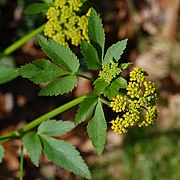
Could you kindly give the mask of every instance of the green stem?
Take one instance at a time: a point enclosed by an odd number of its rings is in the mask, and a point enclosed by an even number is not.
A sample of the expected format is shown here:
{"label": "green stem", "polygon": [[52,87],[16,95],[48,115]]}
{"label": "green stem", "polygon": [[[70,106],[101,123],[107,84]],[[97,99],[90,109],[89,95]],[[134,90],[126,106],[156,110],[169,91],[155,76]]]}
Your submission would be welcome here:
{"label": "green stem", "polygon": [[23,180],[23,172],[24,160],[23,148],[24,150],[23,145],[22,143],[21,148],[20,161],[20,176],[19,180]]}
{"label": "green stem", "polygon": [[42,25],[36,29],[32,32],[28,34],[19,40],[14,43],[8,47],[1,53],[0,54],[0,59],[5,56],[9,55],[10,54],[14,51],[20,47],[29,40],[35,36],[43,31],[45,24]]}
{"label": "green stem", "polygon": [[8,141],[12,139],[21,137],[25,132],[29,131],[37,126],[44,121],[49,119],[67,110],[83,101],[86,96],[87,95],[83,95],[57,108],[37,118],[32,121],[19,130],[13,131],[4,135],[0,137],[0,143],[3,143]]}
{"label": "green stem", "polygon": [[106,99],[100,98],[101,102],[102,102],[108,106],[110,105],[110,102],[105,100]]}
{"label": "green stem", "polygon": [[77,73],[76,74],[77,76],[82,77],[92,82],[96,81],[94,79],[84,75],[85,74]]}

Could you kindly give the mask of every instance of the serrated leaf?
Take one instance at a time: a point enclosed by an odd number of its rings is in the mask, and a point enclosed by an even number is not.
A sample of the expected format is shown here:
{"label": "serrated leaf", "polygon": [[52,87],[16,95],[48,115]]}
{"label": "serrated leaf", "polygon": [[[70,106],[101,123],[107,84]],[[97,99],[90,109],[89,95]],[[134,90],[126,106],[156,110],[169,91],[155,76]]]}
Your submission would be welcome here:
{"label": "serrated leaf", "polygon": [[84,57],[84,59],[88,67],[88,69],[96,70],[101,67],[101,63],[98,56],[96,49],[86,41],[84,40],[83,39],[80,45],[81,51],[81,52]]}
{"label": "serrated leaf", "polygon": [[126,88],[127,84],[127,81],[122,77],[120,77],[112,81],[112,83],[104,90],[103,94],[110,100],[111,100],[116,96],[119,94],[119,89],[122,88]]}
{"label": "serrated leaf", "polygon": [[4,156],[4,149],[2,145],[0,143],[0,163],[1,163]]}
{"label": "serrated leaf", "polygon": [[70,144],[61,140],[58,140],[44,135],[40,135],[43,145],[43,150],[49,160],[58,165],[59,165],[69,171],[89,179],[91,178],[91,175],[89,170],[87,166],[84,162],[78,151]]}
{"label": "serrated leaf", "polygon": [[28,154],[30,157],[35,166],[39,167],[38,166],[39,164],[39,160],[42,148],[41,143],[39,136],[36,132],[30,132],[26,134],[25,134],[23,138],[22,137],[24,147],[25,147],[28,153]]}
{"label": "serrated leaf", "polygon": [[37,84],[48,82],[57,77],[62,76],[69,74],[69,72],[50,62],[49,60],[41,59],[42,60],[34,61],[30,64],[27,64],[19,68],[19,73],[22,77],[30,79],[32,81]]}
{"label": "serrated leaf", "polygon": [[15,68],[6,66],[0,66],[0,84],[6,83],[7,82],[17,77],[18,75]]}
{"label": "serrated leaf", "polygon": [[73,90],[77,85],[77,77],[74,75],[71,75],[67,76],[60,78],[56,80],[54,80],[48,84],[40,91],[39,95],[46,96],[50,96],[62,94],[67,93]]}
{"label": "serrated leaf", "polygon": [[90,16],[88,22],[88,36],[90,39],[93,45],[96,49],[98,53],[100,59],[101,61],[104,53],[105,36],[103,27],[101,18],[99,16],[93,8],[91,8],[91,11]]}
{"label": "serrated leaf", "polygon": [[85,101],[81,102],[78,110],[76,116],[75,121],[75,125],[77,125],[84,121],[93,111],[98,101],[98,97],[90,94],[83,100]]}
{"label": "serrated leaf", "polygon": [[43,13],[47,11],[49,9],[50,5],[46,3],[34,3],[30,4],[27,8],[26,7],[24,13],[26,14],[30,14],[28,15],[33,14],[38,14],[43,12]]}
{"label": "serrated leaf", "polygon": [[120,41],[119,41],[115,44],[114,44],[108,48],[108,49],[104,58],[103,63],[109,63],[113,61],[114,59],[117,63],[118,61],[123,53],[123,52],[126,47],[127,43],[127,39],[124,40]]}
{"label": "serrated leaf", "polygon": [[59,120],[60,121],[54,120],[47,120],[40,124],[40,126],[38,128],[38,133],[45,134],[47,134],[51,136],[58,136],[64,134],[68,132],[72,129],[74,128],[74,123],[69,121],[65,121]]}
{"label": "serrated leaf", "polygon": [[127,83],[126,79],[122,78],[124,77],[120,77],[118,78],[117,78],[115,82],[117,83],[120,88],[126,88],[127,87]]}
{"label": "serrated leaf", "polygon": [[47,40],[44,36],[40,35],[39,34],[38,39],[39,43],[43,51],[56,63],[63,66],[68,70],[75,73],[78,69],[80,64],[79,63],[79,59],[78,61],[77,57],[70,49],[63,46],[51,39]]}
{"label": "serrated leaf", "polygon": [[93,83],[95,84],[94,89],[95,94],[100,95],[102,92],[103,94],[104,89],[110,84],[107,82],[104,81],[106,80],[100,78],[96,79],[97,80]]}
{"label": "serrated leaf", "polygon": [[89,122],[87,128],[88,134],[91,140],[94,147],[96,148],[98,155],[101,155],[103,151],[106,139],[106,134],[107,126],[104,114],[102,107],[101,102],[99,101],[96,107],[95,111],[94,116]]}

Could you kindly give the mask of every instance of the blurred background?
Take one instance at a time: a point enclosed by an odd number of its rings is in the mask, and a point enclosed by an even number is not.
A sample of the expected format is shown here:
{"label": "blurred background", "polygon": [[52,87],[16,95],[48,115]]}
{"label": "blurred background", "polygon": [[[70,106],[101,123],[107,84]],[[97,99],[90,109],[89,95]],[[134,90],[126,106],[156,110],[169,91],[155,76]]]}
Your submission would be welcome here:
{"label": "blurred background", "polygon": [[[160,96],[158,101],[159,115],[158,121],[155,126],[146,128],[131,128],[128,134],[124,135],[116,135],[110,128],[110,122],[113,115],[111,109],[105,109],[107,120],[109,125],[109,129],[107,135],[107,141],[104,152],[99,158],[87,136],[86,129],[87,121],[77,127],[71,132],[61,137],[77,147],[92,172],[92,179],[97,180],[154,180],[158,179],[167,180],[180,180],[180,121],[180,0],[95,0],[93,1],[88,1],[87,6],[93,6],[100,14],[102,18],[106,35],[106,48],[120,40],[128,38],[128,45],[122,58],[122,62],[132,62],[136,65],[144,68],[149,74],[148,78],[158,84],[160,91]],[[74,98],[91,91],[91,86],[88,81],[81,79],[79,81],[77,89],[65,96],[49,97],[38,97],[37,95],[41,87],[36,85],[25,79],[19,77],[9,82],[0,86],[0,135],[21,127],[28,122],[58,106],[67,102]],[[32,0],[0,0],[0,52],[11,44],[47,21],[44,13],[36,15],[25,15],[24,10],[28,5],[38,1]],[[25,156],[25,179],[44,180],[50,180],[60,179],[64,180],[79,179],[83,179],[66,171],[48,162],[46,157],[42,156],[39,168],[34,167],[29,158]],[[7,64],[11,66],[18,67],[34,60],[46,57],[39,47],[35,37],[10,55],[0,59],[0,65]],[[20,140],[14,140],[5,144],[6,151],[4,160],[0,167],[0,179],[18,179],[19,175],[19,164],[20,144]],[[69,120],[74,121],[77,106],[56,117],[58,119]],[[91,76],[95,75],[84,69],[85,73]],[[128,71],[122,75],[128,78]],[[76,53],[78,48],[72,47]]]}

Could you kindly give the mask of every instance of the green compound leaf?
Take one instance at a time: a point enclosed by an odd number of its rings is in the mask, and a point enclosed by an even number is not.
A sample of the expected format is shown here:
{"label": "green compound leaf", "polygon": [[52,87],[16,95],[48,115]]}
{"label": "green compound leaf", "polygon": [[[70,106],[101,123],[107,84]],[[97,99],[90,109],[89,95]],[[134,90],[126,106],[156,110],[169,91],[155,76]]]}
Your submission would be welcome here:
{"label": "green compound leaf", "polygon": [[30,157],[35,166],[37,166],[38,168],[39,164],[39,160],[42,148],[41,143],[39,136],[36,132],[30,132],[26,134],[25,135],[22,139],[23,143],[23,144],[25,147],[28,153],[28,154]]}
{"label": "green compound leaf", "polygon": [[77,77],[74,75],[70,75],[68,76],[67,76],[60,78],[56,80],[54,80],[48,84],[40,91],[39,95],[46,96],[51,96],[56,95],[54,96],[61,94],[61,95],[68,92],[72,91],[77,85]]}
{"label": "green compound leaf", "polygon": [[99,95],[103,93],[104,89],[110,84],[103,79],[99,78],[98,77],[94,83],[95,84],[94,89],[95,94]]}
{"label": "green compound leaf", "polygon": [[103,94],[110,100],[111,100],[116,96],[119,94],[119,89],[122,88],[126,88],[127,84],[127,82],[124,78],[120,77],[112,81],[112,83],[104,90]]}
{"label": "green compound leaf", "polygon": [[38,133],[45,134],[47,134],[51,136],[57,136],[62,135],[68,132],[72,129],[74,128],[74,123],[68,121],[64,121],[60,120],[59,121],[55,120],[46,120],[48,121],[44,121],[43,124],[42,122],[38,128]]}
{"label": "green compound leaf", "polygon": [[32,81],[37,84],[48,82],[57,77],[66,75],[70,73],[70,72],[67,71],[62,69],[58,66],[50,62],[49,60],[41,59],[42,60],[34,61],[30,64],[25,65],[20,68],[18,72],[22,77],[30,79]]}
{"label": "green compound leaf", "polygon": [[89,170],[87,166],[84,162],[78,151],[70,144],[61,140],[58,140],[44,135],[40,135],[43,146],[43,150],[49,160],[58,165],[59,165],[69,171],[84,177],[88,179],[91,179],[91,175]]}
{"label": "green compound leaf", "polygon": [[103,63],[109,63],[113,61],[114,59],[117,63],[118,61],[123,53],[123,52],[126,47],[127,43],[127,39],[124,40],[120,41],[119,41],[115,44],[114,44],[108,48],[107,52],[106,53],[104,58]]}
{"label": "green compound leaf", "polygon": [[0,143],[0,163],[1,163],[4,156],[4,149],[2,145]]}
{"label": "green compound leaf", "polygon": [[96,49],[98,53],[100,60],[102,59],[104,55],[104,51],[105,37],[104,31],[101,18],[99,16],[96,11],[92,8],[91,7],[91,12],[88,23],[88,36],[91,41],[91,42]]}
{"label": "green compound leaf", "polygon": [[56,63],[63,66],[68,70],[75,73],[78,69],[80,64],[79,65],[79,60],[78,60],[76,55],[68,48],[66,48],[58,43],[51,39],[47,40],[44,36],[40,35],[39,34],[39,39],[38,37],[39,43],[43,51]]}
{"label": "green compound leaf", "polygon": [[44,13],[49,9],[50,5],[46,3],[34,3],[30,4],[27,8],[26,7],[24,13],[27,14],[32,15],[30,14],[35,14]]}
{"label": "green compound leaf", "polygon": [[101,63],[98,56],[96,49],[86,41],[84,40],[83,39],[80,45],[81,51],[81,52],[84,57],[84,59],[89,69],[96,70],[101,67]]}
{"label": "green compound leaf", "polygon": [[98,101],[98,97],[93,95],[90,93],[91,94],[87,95],[87,99],[86,97],[83,102],[80,103],[80,106],[76,115],[75,121],[75,125],[77,125],[84,121],[93,111]]}
{"label": "green compound leaf", "polygon": [[101,102],[99,101],[96,107],[95,111],[94,116],[89,122],[87,128],[88,133],[94,147],[96,148],[98,155],[101,155],[103,151],[106,139],[106,134],[107,126],[104,114],[102,107]]}
{"label": "green compound leaf", "polygon": [[7,82],[17,77],[18,75],[15,68],[6,66],[0,66],[0,84],[6,83]]}

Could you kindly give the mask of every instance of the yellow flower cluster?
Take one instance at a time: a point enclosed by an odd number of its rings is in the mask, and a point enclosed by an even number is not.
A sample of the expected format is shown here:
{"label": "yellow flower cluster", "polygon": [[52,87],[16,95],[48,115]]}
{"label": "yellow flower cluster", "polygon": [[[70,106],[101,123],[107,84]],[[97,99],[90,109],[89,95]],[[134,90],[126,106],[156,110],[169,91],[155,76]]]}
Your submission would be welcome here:
{"label": "yellow flower cluster", "polygon": [[118,63],[115,63],[113,62],[109,64],[102,64],[102,71],[99,72],[99,74],[100,78],[106,80],[104,81],[110,83],[112,79],[116,77],[121,71],[120,67],[119,69],[118,67]]}
{"label": "yellow flower cluster", "polygon": [[110,105],[111,108],[112,106],[112,110],[116,112],[126,111],[125,110],[127,105],[128,99],[127,98],[123,96],[117,95],[115,99],[114,97]]}
{"label": "yellow flower cluster", "polygon": [[44,33],[44,35],[58,42],[62,45],[66,47],[68,47],[68,42],[69,42],[73,45],[78,46],[80,43],[82,38],[88,41],[89,41],[88,35],[87,34],[88,18],[90,14],[90,11],[87,12],[86,15],[79,16],[77,13],[79,11],[83,4],[81,0],[55,0],[53,4],[49,9],[47,12],[47,18],[48,20],[45,26]]}
{"label": "yellow flower cluster", "polygon": [[146,108],[148,109],[147,110],[145,114],[145,120],[142,121],[138,123],[139,128],[140,127],[145,126],[151,125],[149,124],[154,124],[156,122],[157,118],[157,107],[155,106],[151,106],[153,107],[150,106]]}
{"label": "yellow flower cluster", "polygon": [[127,92],[127,95],[121,96],[123,95],[118,95],[114,98],[112,100],[110,104],[110,106],[114,112],[122,112],[122,119],[121,117],[120,119],[119,114],[116,119],[111,121],[112,125],[112,128],[116,134],[120,134],[128,132],[127,128],[136,124],[140,127],[145,126],[147,126],[156,122],[157,118],[157,112],[156,101],[158,97],[158,89],[156,84],[152,82],[148,81],[145,81],[145,77],[147,74],[142,68],[136,67],[130,72],[130,80],[126,88]]}
{"label": "yellow flower cluster", "polygon": [[129,75],[130,77],[130,81],[137,81],[139,83],[143,81],[144,81],[145,77],[146,74],[147,76],[147,74],[142,68],[138,67],[134,67],[133,71],[131,71]]}
{"label": "yellow flower cluster", "polygon": [[122,119],[124,118],[120,118],[118,115],[116,118],[116,119],[111,121],[112,125],[111,127],[115,132],[117,134],[127,133],[129,131],[125,128],[128,127],[128,123],[126,126],[126,122]]}

